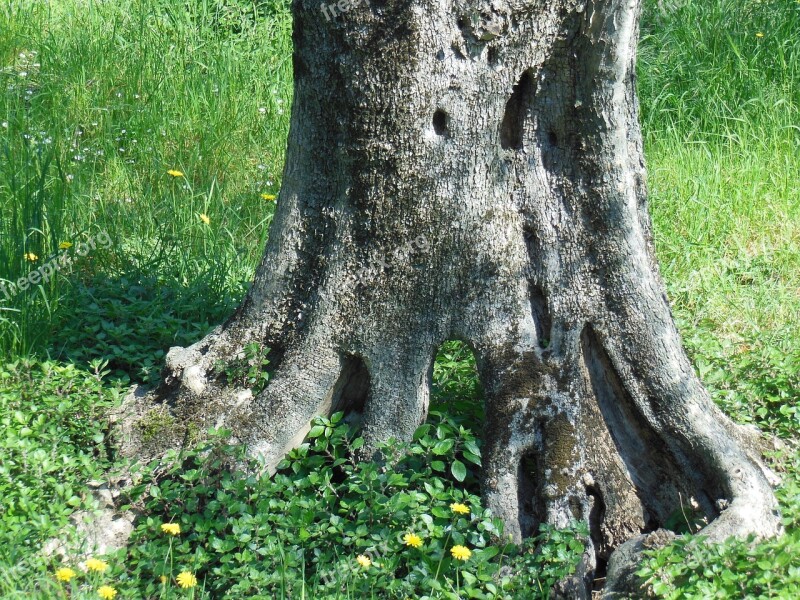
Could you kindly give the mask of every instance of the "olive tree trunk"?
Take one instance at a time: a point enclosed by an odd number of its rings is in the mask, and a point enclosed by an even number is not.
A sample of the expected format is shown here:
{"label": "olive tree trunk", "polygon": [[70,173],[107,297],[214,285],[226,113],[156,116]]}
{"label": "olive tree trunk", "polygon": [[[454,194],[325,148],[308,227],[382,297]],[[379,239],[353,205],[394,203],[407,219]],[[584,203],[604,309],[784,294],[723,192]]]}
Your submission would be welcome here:
{"label": "olive tree trunk", "polygon": [[[734,534],[774,535],[780,528],[768,475],[743,433],[714,406],[683,351],[654,258],[635,85],[639,0],[353,0],[329,5],[318,0],[294,0],[294,102],[283,186],[265,255],[246,300],[226,324],[189,349],[171,349],[162,388],[137,400],[139,407],[159,406],[186,421],[227,427],[271,468],[306,435],[312,417],[338,410],[362,413],[364,435],[369,448],[390,437],[408,438],[427,415],[433,357],[444,340],[461,339],[475,351],[486,396],[483,487],[485,499],[516,539],[531,534],[542,521],[561,526],[574,517],[591,522],[589,570],[625,540],[660,527],[681,504],[694,503],[712,520],[705,533],[715,540]],[[215,365],[234,359],[253,341],[271,347],[272,380],[261,394],[232,388],[215,377]]]}

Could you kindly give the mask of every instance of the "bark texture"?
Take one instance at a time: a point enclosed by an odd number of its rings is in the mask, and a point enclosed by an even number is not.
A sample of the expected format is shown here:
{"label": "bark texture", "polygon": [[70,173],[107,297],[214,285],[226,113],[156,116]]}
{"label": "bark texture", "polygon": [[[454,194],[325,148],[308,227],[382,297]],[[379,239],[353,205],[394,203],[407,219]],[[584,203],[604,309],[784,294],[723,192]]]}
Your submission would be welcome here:
{"label": "bark texture", "polygon": [[[488,421],[484,434],[484,498],[517,539],[535,531],[539,522],[561,525],[574,518],[589,520],[592,533],[586,568],[590,574],[623,541],[661,526],[680,505],[693,500],[711,521],[705,532],[713,539],[742,534],[774,535],[780,528],[768,475],[742,434],[711,402],[683,351],[654,258],[634,82],[639,0],[371,0],[334,15],[317,0],[294,0],[295,94],[284,181],[267,249],[248,298],[225,325],[194,346],[169,352],[165,383],[154,393],[131,402],[140,411],[162,411],[208,425],[225,424],[271,467],[306,434],[313,416],[341,409],[363,413],[364,435],[370,447],[390,437],[408,438],[426,416],[433,358],[443,341],[460,338],[474,348],[487,398]],[[214,364],[234,358],[253,340],[272,348],[273,379],[261,394],[227,388],[214,378]],[[181,441],[160,437],[156,446]]]}

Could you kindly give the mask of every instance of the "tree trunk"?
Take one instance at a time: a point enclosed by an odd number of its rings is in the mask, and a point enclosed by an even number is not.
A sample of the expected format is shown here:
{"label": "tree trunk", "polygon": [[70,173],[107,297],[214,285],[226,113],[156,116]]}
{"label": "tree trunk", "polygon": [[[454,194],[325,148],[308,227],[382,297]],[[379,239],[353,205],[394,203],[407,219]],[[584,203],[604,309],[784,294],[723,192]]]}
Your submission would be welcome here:
{"label": "tree trunk", "polygon": [[[484,497],[516,539],[533,533],[541,521],[561,526],[573,518],[589,520],[592,534],[588,570],[626,539],[660,527],[677,508],[692,499],[713,522],[704,532],[717,540],[732,534],[772,535],[779,530],[775,501],[765,470],[735,427],[711,402],[683,351],[654,259],[635,85],[639,0],[532,0],[510,1],[375,0],[327,6],[315,0],[294,0],[295,94],[283,187],[265,255],[246,300],[226,324],[194,346],[169,352],[166,382],[138,406],[166,400],[163,409],[186,421],[227,426],[272,468],[305,435],[314,416],[340,410],[363,412],[364,436],[370,448],[389,437],[408,438],[426,416],[433,358],[444,340],[461,339],[474,349],[487,399],[484,444]],[[271,347],[272,380],[258,396],[228,387],[213,375],[218,361],[231,361],[252,341]]]}

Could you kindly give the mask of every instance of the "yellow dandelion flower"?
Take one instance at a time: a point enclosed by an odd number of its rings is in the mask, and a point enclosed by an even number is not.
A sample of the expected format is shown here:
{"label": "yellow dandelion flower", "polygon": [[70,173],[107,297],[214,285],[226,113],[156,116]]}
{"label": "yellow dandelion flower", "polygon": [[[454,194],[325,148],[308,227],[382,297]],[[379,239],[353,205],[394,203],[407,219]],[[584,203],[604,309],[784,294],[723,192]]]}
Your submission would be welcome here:
{"label": "yellow dandelion flower", "polygon": [[361,567],[365,569],[369,567],[372,563],[371,559],[368,557],[364,555],[358,555],[356,559],[356,561]]}
{"label": "yellow dandelion flower", "polygon": [[210,224],[210,219],[205,213],[199,215],[199,219],[205,224],[207,225]]}
{"label": "yellow dandelion flower", "polygon": [[39,257],[35,254],[30,252],[24,254],[24,259],[28,261],[33,262],[37,261]]}
{"label": "yellow dandelion flower", "polygon": [[89,558],[85,563],[86,568],[91,571],[99,572],[101,573],[107,570],[109,566],[107,562],[99,559],[93,558]]}
{"label": "yellow dandelion flower", "polygon": [[261,194],[261,198],[268,201],[272,201],[276,200],[276,195],[264,193],[265,194]]}
{"label": "yellow dandelion flower", "polygon": [[98,596],[104,600],[113,600],[117,594],[117,590],[112,587],[107,585],[104,585],[97,589]]}
{"label": "yellow dandelion flower", "polygon": [[182,172],[178,170],[171,169],[167,171],[167,174],[173,177],[182,177],[184,176],[183,172]]}
{"label": "yellow dandelion flower", "polygon": [[470,512],[469,507],[461,503],[453,503],[449,506],[453,512],[459,514],[469,514]]}
{"label": "yellow dandelion flower", "polygon": [[168,579],[165,575],[161,575],[159,579],[161,584],[164,585],[167,583]]}
{"label": "yellow dandelion flower", "polygon": [[66,242],[61,242],[59,245],[59,249],[63,250],[70,249],[73,245],[72,243],[68,242],[64,241]]}
{"label": "yellow dandelion flower", "polygon": [[417,535],[412,533],[408,533],[404,535],[403,540],[406,545],[416,548],[420,548],[422,545],[422,539]]}
{"label": "yellow dandelion flower", "polygon": [[67,567],[63,567],[56,570],[55,574],[57,581],[68,582],[76,575],[75,571]]}
{"label": "yellow dandelion flower", "polygon": [[175,579],[178,583],[178,585],[185,589],[191,588],[197,585],[197,578],[188,571],[184,571],[180,573]]}
{"label": "yellow dandelion flower", "polygon": [[175,536],[179,535],[181,532],[180,525],[177,523],[165,523],[161,525],[161,531],[170,535]]}
{"label": "yellow dandelion flower", "polygon": [[470,557],[472,553],[467,547],[460,545],[455,545],[451,550],[452,555],[456,560],[467,561]]}
{"label": "yellow dandelion flower", "polygon": [[179,586],[184,589],[196,587],[197,583],[197,579],[191,572],[187,571],[183,571],[177,576],[176,580]]}
{"label": "yellow dandelion flower", "polygon": [[764,33],[762,32],[758,32],[754,35],[759,38],[763,38],[764,37]]}

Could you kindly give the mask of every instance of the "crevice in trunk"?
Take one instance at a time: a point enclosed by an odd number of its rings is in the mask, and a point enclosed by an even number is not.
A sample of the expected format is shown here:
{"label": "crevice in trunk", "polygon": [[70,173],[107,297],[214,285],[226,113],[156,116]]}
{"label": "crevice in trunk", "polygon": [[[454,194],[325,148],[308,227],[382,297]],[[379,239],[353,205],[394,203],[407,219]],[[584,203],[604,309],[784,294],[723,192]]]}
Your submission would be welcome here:
{"label": "crevice in trunk", "polygon": [[518,150],[523,147],[525,124],[534,90],[534,79],[530,69],[522,73],[519,81],[514,87],[511,96],[506,105],[500,129],[501,148]]}
{"label": "crevice in trunk", "polygon": [[637,493],[645,508],[651,511],[659,527],[679,504],[681,493],[686,494],[686,490],[679,485],[684,479],[669,449],[658,434],[647,421],[623,383],[601,341],[591,325],[587,325],[581,335],[582,356],[593,394],[615,446],[627,469],[631,478],[637,489]]}
{"label": "crevice in trunk", "polygon": [[550,342],[552,327],[552,320],[545,294],[541,287],[531,283],[530,288],[530,298],[532,314],[536,329],[538,343],[541,348],[547,348]]}
{"label": "crevice in trunk", "polygon": [[361,423],[365,406],[370,396],[371,380],[369,371],[363,359],[354,355],[346,355],[343,360],[343,368],[333,390],[331,408],[331,414],[341,411],[345,413],[345,420],[357,425]]}
{"label": "crevice in trunk", "polygon": [[536,451],[531,449],[523,454],[519,462],[517,479],[518,483],[517,493],[519,526],[523,539],[536,535],[539,524],[543,521],[543,517],[545,510],[541,503],[541,483],[543,479],[543,474],[540,469]]}
{"label": "crevice in trunk", "polygon": [[539,283],[543,279],[541,269],[536,267],[542,264],[545,253],[534,226],[530,224],[523,226],[523,231],[528,259],[528,264],[525,275],[529,282],[529,295],[532,319],[535,325],[538,343],[539,347],[543,349],[548,347],[552,336],[552,320],[547,295]]}
{"label": "crevice in trunk", "polygon": [[595,577],[604,577],[608,555],[602,550],[605,546],[603,536],[602,527],[606,517],[606,505],[601,492],[597,487],[590,485],[585,487],[589,506],[588,525],[592,542],[595,549],[595,554],[597,562]]}

